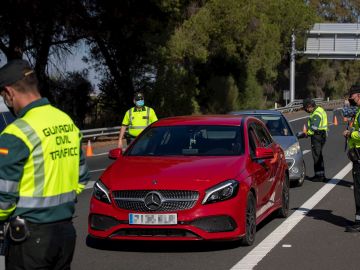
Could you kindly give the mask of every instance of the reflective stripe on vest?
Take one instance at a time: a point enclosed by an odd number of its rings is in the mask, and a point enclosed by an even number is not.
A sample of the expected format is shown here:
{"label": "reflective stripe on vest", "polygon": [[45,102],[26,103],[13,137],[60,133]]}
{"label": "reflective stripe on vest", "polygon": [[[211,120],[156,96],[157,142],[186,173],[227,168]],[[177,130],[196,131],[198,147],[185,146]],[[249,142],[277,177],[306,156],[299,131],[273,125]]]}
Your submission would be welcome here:
{"label": "reflective stripe on vest", "polygon": [[9,193],[10,192],[14,193],[17,192],[19,187],[18,182],[12,181],[1,179],[0,180],[0,190],[3,192]]}
{"label": "reflective stripe on vest", "polygon": [[42,196],[43,194],[45,178],[44,177],[44,163],[43,152],[42,148],[41,141],[34,130],[25,121],[21,119],[19,119],[13,123],[25,134],[29,141],[33,146],[34,147],[33,156],[34,172],[35,170],[34,177],[34,191],[33,195],[36,196]]}
{"label": "reflective stripe on vest", "polygon": [[71,191],[71,192],[61,194],[53,196],[45,197],[20,197],[20,199],[18,203],[17,202],[17,207],[30,208],[38,208],[51,207],[59,205],[65,203],[74,201],[76,197],[76,193],[75,191]]}

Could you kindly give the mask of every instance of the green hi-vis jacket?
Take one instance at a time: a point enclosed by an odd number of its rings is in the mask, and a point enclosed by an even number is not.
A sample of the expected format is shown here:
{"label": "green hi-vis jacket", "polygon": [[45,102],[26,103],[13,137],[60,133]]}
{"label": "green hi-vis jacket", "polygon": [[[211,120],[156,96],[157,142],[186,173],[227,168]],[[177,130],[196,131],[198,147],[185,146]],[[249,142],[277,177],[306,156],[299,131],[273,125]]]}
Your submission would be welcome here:
{"label": "green hi-vis jacket", "polygon": [[322,131],[326,131],[328,130],[328,126],[327,115],[325,111],[322,107],[318,106],[316,108],[311,114],[308,120],[308,126],[307,135],[310,136],[314,135],[315,131],[322,130]]}
{"label": "green hi-vis jacket", "polygon": [[351,135],[348,140],[348,145],[349,149],[354,148],[360,148],[360,126],[359,122],[360,112],[360,108],[358,107],[356,115],[354,121],[352,130]]}
{"label": "green hi-vis jacket", "polygon": [[21,110],[17,119],[5,128],[0,137],[0,220],[5,220],[12,216],[20,216],[31,222],[38,223],[46,223],[70,219],[74,212],[76,195],[82,191],[89,178],[89,174],[81,148],[81,133],[67,114],[50,105],[47,99],[43,98],[33,102]]}
{"label": "green hi-vis jacket", "polygon": [[127,126],[129,126],[128,129],[130,135],[134,137],[136,137],[150,124],[158,120],[156,115],[153,109],[149,107],[145,106],[144,106],[140,108],[138,108],[134,107],[128,110],[125,115],[123,119],[122,125]]}

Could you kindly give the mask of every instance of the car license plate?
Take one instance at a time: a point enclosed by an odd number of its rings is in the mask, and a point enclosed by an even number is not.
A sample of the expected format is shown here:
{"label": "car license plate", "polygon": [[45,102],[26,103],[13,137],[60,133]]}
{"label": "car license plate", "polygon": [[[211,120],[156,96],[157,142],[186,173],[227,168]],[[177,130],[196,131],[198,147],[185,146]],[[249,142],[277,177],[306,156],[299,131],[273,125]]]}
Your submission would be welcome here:
{"label": "car license plate", "polygon": [[177,214],[140,214],[130,213],[129,216],[129,224],[146,225],[172,225],[177,224]]}

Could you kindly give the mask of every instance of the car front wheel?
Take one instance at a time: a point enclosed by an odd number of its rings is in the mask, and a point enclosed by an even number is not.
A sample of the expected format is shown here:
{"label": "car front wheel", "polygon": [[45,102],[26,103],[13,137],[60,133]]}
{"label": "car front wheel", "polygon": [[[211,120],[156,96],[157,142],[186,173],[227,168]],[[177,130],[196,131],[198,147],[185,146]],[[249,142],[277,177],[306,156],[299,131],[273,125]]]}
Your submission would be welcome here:
{"label": "car front wheel", "polygon": [[252,192],[249,192],[247,200],[247,204],[245,216],[245,235],[242,239],[241,244],[245,246],[251,246],[253,243],[255,239],[256,229],[256,203],[255,198]]}
{"label": "car front wheel", "polygon": [[281,207],[278,211],[278,216],[281,218],[285,218],[288,216],[289,210],[289,200],[290,196],[289,187],[289,178],[287,174],[285,174],[285,177],[282,190],[282,198]]}
{"label": "car front wheel", "polygon": [[303,160],[302,167],[301,175],[300,177],[297,181],[297,186],[299,187],[303,185],[305,178],[305,163]]}

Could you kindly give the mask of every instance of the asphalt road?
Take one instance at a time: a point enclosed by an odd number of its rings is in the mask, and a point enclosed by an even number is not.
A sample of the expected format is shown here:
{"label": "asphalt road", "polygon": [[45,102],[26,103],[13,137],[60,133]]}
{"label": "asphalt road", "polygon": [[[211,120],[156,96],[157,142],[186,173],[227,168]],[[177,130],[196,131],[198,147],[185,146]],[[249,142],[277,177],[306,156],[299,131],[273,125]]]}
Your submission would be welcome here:
{"label": "asphalt road", "polygon": [[[317,183],[306,180],[302,187],[292,187],[290,193],[290,201],[291,215],[286,219],[268,218],[257,227],[256,241],[252,247],[242,247],[233,242],[224,243],[214,242],[207,243],[199,242],[192,243],[166,242],[125,242],[121,241],[94,246],[92,242],[87,241],[87,219],[91,194],[91,188],[87,189],[80,195],[74,221],[77,231],[77,244],[72,266],[73,269],[123,269],[130,270],[155,269],[159,270],[164,269],[180,270],[189,269],[290,269],[294,270],[315,269],[340,269],[352,270],[359,269],[360,234],[350,234],[344,232],[344,226],[353,222],[355,207],[351,186],[352,180],[349,163],[344,152],[344,140],[341,134],[344,129],[342,125],[335,126],[331,125],[329,135],[324,151],[326,174],[328,178],[333,178],[327,183]],[[87,158],[93,182],[112,161],[108,160],[106,154],[107,149],[94,149],[95,154],[99,155]],[[312,161],[309,139],[302,139],[301,144],[302,150],[305,154],[306,172],[308,176],[313,176]],[[307,120],[304,115],[288,115],[294,131],[300,131]],[[329,121],[332,122],[332,113],[329,111]]]}

